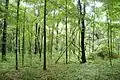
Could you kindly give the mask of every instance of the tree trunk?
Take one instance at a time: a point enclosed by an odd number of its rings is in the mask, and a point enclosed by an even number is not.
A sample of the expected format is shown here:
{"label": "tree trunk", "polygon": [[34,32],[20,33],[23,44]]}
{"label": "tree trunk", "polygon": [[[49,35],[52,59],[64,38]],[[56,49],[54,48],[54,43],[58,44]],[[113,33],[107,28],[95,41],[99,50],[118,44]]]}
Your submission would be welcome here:
{"label": "tree trunk", "polygon": [[57,37],[56,38],[56,49],[55,47],[56,51],[58,50],[58,46],[59,42],[58,43],[58,38],[59,30],[58,32],[59,27],[58,29],[59,23],[57,23],[56,28]]}
{"label": "tree trunk", "polygon": [[120,52],[119,53],[120,45],[120,44],[119,41],[117,47],[118,45],[118,55]]}
{"label": "tree trunk", "polygon": [[30,30],[32,30],[29,25],[30,34],[29,32],[29,52],[27,53],[31,56],[29,57],[30,59],[30,66],[32,66],[32,49],[31,51],[32,47],[32,39],[31,41],[32,35],[32,31]]}
{"label": "tree trunk", "polygon": [[[39,31],[38,30],[39,26],[38,25],[38,20],[35,25],[35,33],[36,31],[35,36],[35,49],[34,54],[37,54],[38,52],[38,43],[39,45],[38,35]],[[35,9],[35,15],[37,18],[38,19],[39,14],[39,10],[37,9]],[[36,13],[36,11],[37,11],[37,12]]]}
{"label": "tree trunk", "polygon": [[21,51],[21,39],[20,41],[21,34],[20,36],[21,32],[20,27],[18,27],[18,51],[20,55]]}
{"label": "tree trunk", "polygon": [[[79,39],[78,40],[79,48],[81,47],[81,41],[80,36],[81,38],[81,32],[79,30]],[[81,50],[79,49],[78,59],[79,63],[80,61],[80,54]]]}
{"label": "tree trunk", "polygon": [[6,61],[7,60],[6,57],[6,42],[7,38],[6,40],[7,36],[7,26],[8,14],[8,10],[9,0],[6,0],[6,2],[5,7],[6,11],[5,15],[4,20],[3,32],[2,43],[2,61]]}
{"label": "tree trunk", "polygon": [[33,53],[37,54],[38,50],[38,44],[37,46],[38,42],[37,37],[38,37],[37,32],[38,34],[37,30],[38,32],[38,23],[36,23],[35,29],[36,27],[35,39],[35,52]]}
{"label": "tree trunk", "polygon": [[25,48],[25,30],[26,18],[26,8],[25,6],[24,15],[24,21],[23,30],[23,34],[22,47],[22,67],[24,64],[24,60]]}
{"label": "tree trunk", "polygon": [[[40,55],[40,57],[39,55],[40,59],[41,61],[41,56],[43,55],[41,55],[43,47],[43,36],[44,38],[43,33],[41,33],[41,37],[40,46],[40,53],[39,51]],[[43,32],[42,30],[41,32]]]}
{"label": "tree trunk", "polygon": [[[111,57],[111,48],[110,43],[111,41],[110,40],[111,30],[110,25],[111,19],[109,19],[110,12],[109,11],[109,4],[108,6],[107,19],[107,21],[108,25],[107,23],[108,29],[107,35],[108,37],[108,51],[109,57]],[[110,65],[112,65],[112,62],[111,58],[108,60],[110,61]],[[109,23],[109,21],[110,21],[110,22]]]}
{"label": "tree trunk", "polygon": [[78,0],[78,3],[81,17],[81,25],[82,23],[81,30],[81,47],[82,53],[81,60],[82,58],[82,63],[85,63],[86,62],[85,49],[84,43],[85,33],[85,24],[84,20],[85,14],[85,4],[84,2],[84,6],[83,10],[84,8],[83,12],[84,11],[82,14],[82,9],[81,2],[82,1]]}
{"label": "tree trunk", "polygon": [[68,24],[67,19],[67,0],[66,1],[66,65],[68,62],[68,48],[67,45],[68,47],[67,36],[67,22]]}
{"label": "tree trunk", "polygon": [[95,0],[94,1],[94,9],[93,22],[93,34],[92,47],[92,52],[94,52],[94,43],[95,37],[94,39],[95,31]]}
{"label": "tree trunk", "polygon": [[46,0],[44,0],[44,62],[43,66],[44,64],[43,69],[46,70]]}
{"label": "tree trunk", "polygon": [[[41,38],[39,37],[41,37],[40,32],[41,34],[41,29],[39,25],[38,32],[38,40],[37,38],[38,42],[38,51],[40,56],[38,57],[41,58],[41,46],[40,42]],[[40,60],[41,60],[41,59],[40,58]]]}
{"label": "tree trunk", "polygon": [[18,70],[18,31],[19,19],[19,10],[20,0],[18,0],[17,3],[17,18],[16,31],[16,51],[15,49],[16,53],[16,70]]}
{"label": "tree trunk", "polygon": [[[52,59],[53,47],[53,42],[54,38],[53,40],[54,36],[54,29],[55,23],[53,23],[51,37],[52,35],[51,40],[51,61]],[[55,11],[54,9],[54,14],[53,19],[55,22]]]}
{"label": "tree trunk", "polygon": [[90,32],[89,35],[89,55],[91,52],[91,41]]}

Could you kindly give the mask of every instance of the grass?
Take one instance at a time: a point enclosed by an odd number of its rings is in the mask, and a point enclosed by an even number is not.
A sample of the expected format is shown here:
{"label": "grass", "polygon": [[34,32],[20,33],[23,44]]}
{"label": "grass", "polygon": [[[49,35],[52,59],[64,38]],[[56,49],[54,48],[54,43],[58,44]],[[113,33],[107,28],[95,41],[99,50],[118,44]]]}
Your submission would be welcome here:
{"label": "grass", "polygon": [[65,64],[61,62],[57,63],[59,64],[49,63],[47,65],[47,70],[45,71],[43,71],[43,61],[40,61],[39,56],[37,55],[32,55],[32,60],[31,62],[28,54],[25,55],[25,63],[23,67],[21,65],[21,55],[19,55],[19,69],[17,72],[15,69],[15,55],[13,54],[8,54],[7,57],[7,61],[5,62],[1,62],[0,60],[0,80],[120,80],[120,61],[119,59],[115,59],[111,62],[113,62],[113,66],[110,66],[109,61],[104,61],[100,59],[96,59],[93,63],[93,61],[88,61],[88,62],[84,64],[80,64],[77,62],[70,62],[69,64]]}

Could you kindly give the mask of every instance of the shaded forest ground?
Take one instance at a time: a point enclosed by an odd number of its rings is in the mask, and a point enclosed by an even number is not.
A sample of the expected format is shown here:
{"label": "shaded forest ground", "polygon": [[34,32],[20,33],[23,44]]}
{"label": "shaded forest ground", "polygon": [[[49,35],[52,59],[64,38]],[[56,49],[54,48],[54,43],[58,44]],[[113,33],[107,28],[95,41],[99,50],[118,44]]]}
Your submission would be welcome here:
{"label": "shaded forest ground", "polygon": [[[68,64],[61,63],[55,64],[49,63],[47,66],[47,71],[43,71],[43,70],[42,66],[43,62],[40,62],[39,57],[34,55],[32,59],[32,61],[30,61],[29,55],[25,56],[25,64],[22,68],[21,63],[21,62],[19,64],[19,69],[17,72],[15,69],[15,59],[14,55],[8,54],[7,59],[8,59],[7,62],[1,62],[0,60],[0,80],[120,80],[120,59],[116,59],[112,60],[113,64],[113,66],[110,66],[109,61],[104,61],[100,59],[96,59],[95,61],[88,61],[88,62],[84,64],[80,64],[77,62],[71,62]],[[19,58],[19,62],[20,60],[21,61],[21,58]],[[32,64],[29,63],[33,62],[32,63]]]}

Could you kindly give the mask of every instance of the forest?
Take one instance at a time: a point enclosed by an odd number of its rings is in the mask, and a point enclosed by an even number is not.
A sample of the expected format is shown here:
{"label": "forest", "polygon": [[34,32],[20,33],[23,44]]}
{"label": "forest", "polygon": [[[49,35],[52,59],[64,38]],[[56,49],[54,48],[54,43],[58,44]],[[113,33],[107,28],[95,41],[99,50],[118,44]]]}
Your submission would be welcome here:
{"label": "forest", "polygon": [[120,19],[120,0],[0,0],[0,80],[120,80]]}

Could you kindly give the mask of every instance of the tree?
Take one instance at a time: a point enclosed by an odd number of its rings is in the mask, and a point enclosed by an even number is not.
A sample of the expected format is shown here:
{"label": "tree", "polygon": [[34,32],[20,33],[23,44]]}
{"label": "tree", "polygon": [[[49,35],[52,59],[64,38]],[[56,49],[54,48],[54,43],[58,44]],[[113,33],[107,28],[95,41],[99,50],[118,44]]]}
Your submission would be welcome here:
{"label": "tree", "polygon": [[7,35],[7,27],[8,15],[8,8],[9,0],[6,0],[5,7],[6,13],[5,11],[4,22],[3,31],[2,44],[2,61],[6,61],[7,60],[6,57],[6,43],[7,39],[6,41]]}
{"label": "tree", "polygon": [[[52,26],[51,39],[51,60],[52,60],[53,48],[54,35],[54,30],[55,22],[54,22]],[[55,21],[55,11],[54,9],[53,20]]]}
{"label": "tree", "polygon": [[25,6],[24,13],[24,21],[23,25],[24,23],[23,27],[23,31],[22,42],[22,67],[24,64],[24,60],[25,48],[25,30],[26,18],[26,8]]}
{"label": "tree", "polygon": [[86,62],[85,49],[84,43],[85,33],[85,24],[84,20],[85,14],[85,2],[84,5],[83,10],[84,12],[82,14],[82,9],[81,2],[82,1],[78,0],[78,4],[80,12],[81,18],[81,22],[82,26],[81,27],[81,47],[82,53],[81,60],[82,58],[82,63],[85,63]]}
{"label": "tree", "polygon": [[68,21],[67,20],[67,0],[66,1],[66,25],[65,23],[66,27],[66,65],[68,62],[68,48],[67,35],[68,31],[67,26]]}
{"label": "tree", "polygon": [[[110,52],[112,51],[111,48],[111,34],[112,36],[111,32],[111,28],[110,23],[111,25],[111,19],[108,17],[110,16],[109,5],[107,7],[108,10],[107,15],[107,22],[108,30],[107,34],[108,38],[108,53],[110,58],[112,53]],[[109,59],[110,63],[110,65],[112,65],[112,61],[113,60]]]}
{"label": "tree", "polygon": [[[33,53],[37,54],[38,52],[38,41],[39,43],[38,38],[38,22],[36,22],[35,27],[36,32],[35,30],[36,34],[35,32],[35,52]],[[38,12],[39,13],[38,9],[35,9],[35,16],[38,17],[39,16]]]}
{"label": "tree", "polygon": [[16,56],[16,70],[18,70],[18,32],[19,20],[19,10],[20,0],[18,0],[17,3],[17,17],[16,30],[16,50],[15,48]]}
{"label": "tree", "polygon": [[93,33],[92,46],[92,52],[94,52],[94,42],[95,36],[94,38],[95,32],[95,0],[94,1],[94,9],[93,13],[94,11],[93,20],[93,24],[92,22],[93,26]]}
{"label": "tree", "polygon": [[46,70],[46,0],[44,0],[44,64],[43,69]]}

